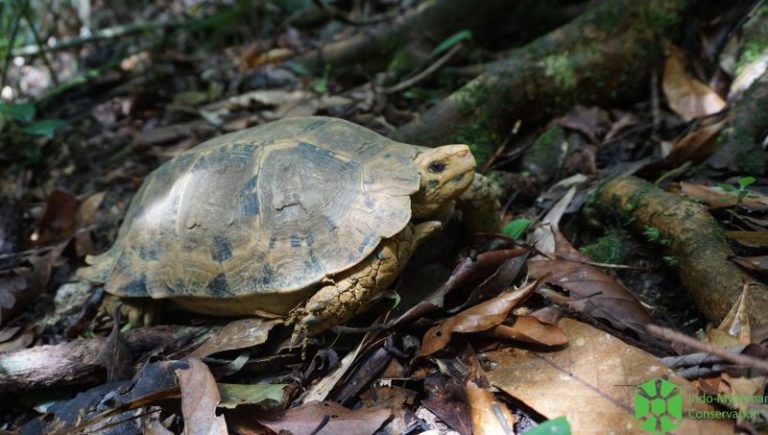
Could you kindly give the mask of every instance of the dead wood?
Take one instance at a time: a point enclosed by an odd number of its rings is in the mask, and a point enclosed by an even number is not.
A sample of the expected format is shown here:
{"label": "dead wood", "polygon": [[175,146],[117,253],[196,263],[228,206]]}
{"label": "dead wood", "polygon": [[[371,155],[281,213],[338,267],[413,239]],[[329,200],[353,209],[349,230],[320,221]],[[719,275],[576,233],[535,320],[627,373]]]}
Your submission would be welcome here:
{"label": "dead wood", "polygon": [[768,286],[758,282],[729,260],[733,254],[718,223],[713,219],[704,206],[690,199],[664,191],[650,183],[634,177],[618,177],[605,182],[596,193],[596,198],[608,209],[620,214],[624,221],[630,222],[633,229],[641,233],[648,227],[656,228],[660,233],[659,242],[663,247],[665,254],[672,258],[681,281],[691,295],[700,311],[711,321],[719,322],[727,315],[742,293],[745,284],[749,285],[750,300],[747,304],[752,320],[761,325],[768,325]]}
{"label": "dead wood", "polygon": [[[75,384],[91,383],[103,380],[106,374],[105,362],[100,360],[100,352],[107,344],[108,338],[82,339],[56,345],[38,346],[0,356],[0,392],[6,393],[23,390]],[[133,355],[140,355],[161,347],[173,347],[178,344],[187,342],[210,329],[199,327],[159,326],[133,330],[125,334],[124,338]]]}

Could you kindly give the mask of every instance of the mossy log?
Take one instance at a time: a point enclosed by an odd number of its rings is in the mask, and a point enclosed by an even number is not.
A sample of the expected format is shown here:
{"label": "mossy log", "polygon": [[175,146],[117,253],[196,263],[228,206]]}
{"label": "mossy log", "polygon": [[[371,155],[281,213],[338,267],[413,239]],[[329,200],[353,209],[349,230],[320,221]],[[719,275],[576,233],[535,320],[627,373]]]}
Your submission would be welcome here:
{"label": "mossy log", "polygon": [[417,120],[402,127],[396,132],[395,137],[406,142],[433,145],[462,140],[476,146],[497,146],[495,134],[506,135],[516,120],[530,121],[557,114],[578,104],[611,104],[622,102],[647,91],[652,71],[663,59],[661,38],[672,38],[678,30],[686,5],[686,0],[653,0],[645,2],[626,0],[607,0],[593,7],[566,25],[510,53],[507,58],[488,67],[488,71],[476,78],[436,105]]}
{"label": "mossy log", "polygon": [[393,23],[384,23],[374,27],[364,28],[354,37],[327,44],[299,56],[296,60],[314,72],[323,72],[326,67],[334,72],[366,70],[370,72],[382,70],[402,50],[428,52],[446,38],[466,29],[472,33],[473,40],[481,46],[493,48],[505,47],[504,41],[519,40],[527,35],[537,35],[564,23],[580,12],[586,2],[559,0],[525,0],[521,1],[499,0],[487,0],[480,2],[473,0],[434,0],[425,2]]}
{"label": "mossy log", "polygon": [[747,304],[752,320],[758,325],[768,325],[768,286],[757,281],[728,259],[733,254],[718,223],[714,220],[704,206],[688,198],[667,192],[650,183],[634,177],[620,177],[609,180],[601,185],[595,193],[597,199],[604,209],[619,213],[624,220],[631,223],[633,229],[641,233],[648,227],[656,228],[660,234],[660,240],[666,255],[673,257],[681,281],[691,295],[700,311],[712,322],[720,322],[739,299],[745,284],[749,284],[749,300]]}

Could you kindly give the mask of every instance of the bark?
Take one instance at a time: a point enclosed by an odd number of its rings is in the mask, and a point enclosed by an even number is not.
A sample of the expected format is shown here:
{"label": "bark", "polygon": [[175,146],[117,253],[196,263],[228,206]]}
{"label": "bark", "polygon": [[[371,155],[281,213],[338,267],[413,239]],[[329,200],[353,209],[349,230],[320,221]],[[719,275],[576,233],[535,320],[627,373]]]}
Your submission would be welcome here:
{"label": "bark", "polygon": [[[57,345],[38,346],[0,356],[0,392],[5,393],[16,391],[65,385],[89,383],[104,380],[106,373],[104,362],[100,360],[100,352],[107,343],[107,338],[81,339]],[[136,329],[125,334],[125,339],[129,348],[137,356],[159,347],[171,347],[207,331],[210,328],[157,326],[157,327]]]}
{"label": "bark", "polygon": [[498,138],[506,134],[516,120],[530,121],[557,114],[577,104],[614,104],[626,101],[646,89],[654,67],[663,59],[660,39],[674,37],[686,6],[686,0],[655,0],[644,2],[628,0],[606,0],[564,26],[514,51],[504,60],[490,66],[487,72],[479,76],[428,111],[419,119],[404,126],[396,132],[395,138],[406,142],[430,145],[461,141],[477,147],[498,145]]}
{"label": "bark", "polygon": [[372,28],[364,28],[355,37],[329,44],[299,56],[296,60],[315,72],[322,72],[326,66],[335,72],[362,68],[372,72],[383,69],[396,53],[405,47],[423,46],[431,48],[457,32],[465,30],[471,31],[475,42],[488,47],[496,47],[508,40],[519,40],[519,35],[539,34],[565,22],[582,10],[583,2],[555,0],[487,0],[480,2],[473,0],[434,0],[426,2],[394,23],[388,23]]}
{"label": "bark", "polygon": [[757,281],[728,259],[733,254],[719,225],[701,204],[681,196],[666,192],[650,183],[634,177],[618,177],[603,184],[596,193],[598,199],[606,209],[620,214],[624,221],[631,222],[632,228],[641,234],[647,226],[659,229],[665,253],[676,260],[678,273],[682,282],[693,298],[700,311],[712,322],[720,322],[736,302],[741,294],[745,284],[749,284],[750,300],[747,304],[752,320],[758,325],[768,325],[768,286]]}

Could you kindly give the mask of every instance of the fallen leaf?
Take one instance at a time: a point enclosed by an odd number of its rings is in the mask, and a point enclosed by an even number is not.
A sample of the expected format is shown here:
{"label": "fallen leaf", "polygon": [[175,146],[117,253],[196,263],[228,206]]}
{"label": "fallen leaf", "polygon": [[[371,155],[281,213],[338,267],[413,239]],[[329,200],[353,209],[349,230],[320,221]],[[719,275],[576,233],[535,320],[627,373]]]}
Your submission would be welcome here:
{"label": "fallen leaf", "polygon": [[30,263],[31,267],[20,267],[0,274],[0,325],[4,324],[21,313],[47,286],[51,272],[54,259],[62,251],[57,249],[44,256],[29,256],[26,260]]}
{"label": "fallen leaf", "polygon": [[725,233],[726,237],[735,241],[745,246],[755,248],[768,247],[768,231],[726,231]]}
{"label": "fallen leaf", "polygon": [[473,381],[469,380],[466,384],[466,393],[472,424],[472,431],[473,435],[481,435],[514,434],[513,430],[515,419],[505,404],[497,400],[493,394],[486,389],[479,386]]}
{"label": "fallen leaf", "polygon": [[665,46],[668,56],[666,61],[662,86],[667,101],[671,109],[685,120],[690,121],[696,118],[707,116],[722,111],[727,103],[713,90],[705,84],[689,75],[686,70],[684,55],[679,48],[667,42]]}
{"label": "fallen leaf", "polygon": [[745,269],[767,276],[768,276],[768,256],[741,257],[737,256],[730,259]]}
{"label": "fallen leaf", "polygon": [[37,231],[34,233],[32,241],[38,246],[42,246],[47,245],[56,240],[61,240],[72,234],[76,228],[78,204],[72,195],[60,189],[56,189],[47,197],[45,210],[39,222]]}
{"label": "fallen leaf", "polygon": [[575,249],[559,231],[554,231],[553,235],[556,241],[556,253],[558,258],[549,260],[532,260],[528,262],[528,273],[532,277],[569,290],[573,307],[584,311],[595,317],[606,320],[619,329],[629,328],[636,331],[641,337],[646,335],[644,325],[653,322],[653,318],[640,302],[628,289],[597,267],[587,263],[587,257]]}
{"label": "fallen leaf", "polygon": [[[707,186],[684,182],[680,182],[680,188],[682,193],[704,203],[711,208],[731,207],[739,204],[738,194],[735,192],[728,192],[719,187]],[[768,197],[756,192],[750,192],[750,194],[741,199],[741,206],[749,209],[759,211],[768,209]]]}
{"label": "fallen leaf", "polygon": [[283,409],[287,404],[292,389],[290,384],[235,384],[217,383],[221,401],[218,407],[233,409],[241,405],[254,405],[263,410]]}
{"label": "fallen leaf", "polygon": [[229,323],[222,327],[217,329],[204,343],[189,354],[190,357],[195,357],[202,358],[217,353],[232,350],[247,348],[263,344],[267,340],[269,332],[274,326],[283,322],[281,319],[266,319],[254,317],[236,320]]}
{"label": "fallen leaf", "polygon": [[497,326],[489,332],[495,337],[502,339],[511,339],[529,343],[547,346],[560,346],[568,343],[567,337],[560,327],[542,322],[536,318],[531,316],[517,316],[511,325],[503,324]]}
{"label": "fallen leaf", "polygon": [[216,434],[227,435],[227,429],[224,417],[216,415],[216,409],[221,399],[215,380],[205,364],[197,358],[189,358],[189,368],[176,370],[181,391],[181,404],[184,421],[184,435],[212,435]]}
{"label": "fallen leaf", "polygon": [[685,134],[674,142],[668,154],[663,156],[668,164],[673,165],[679,165],[687,161],[693,161],[697,162],[702,161],[710,156],[715,150],[717,146],[716,140],[716,136],[725,126],[729,119],[727,116],[720,117],[714,116],[702,120],[701,124],[695,129]]}
{"label": "fallen leaf", "polygon": [[645,434],[634,414],[633,397],[638,386],[651,379],[662,377],[674,383],[683,395],[683,418],[675,433],[685,434],[714,434],[733,433],[733,424],[726,420],[693,420],[686,418],[689,410],[714,410],[713,406],[693,400],[700,393],[691,383],[675,375],[673,371],[661,364],[656,357],[621,341],[613,336],[586,324],[569,319],[563,319],[558,324],[568,335],[571,345],[561,350],[544,352],[515,348],[508,348],[484,354],[493,363],[485,374],[491,384],[511,395],[547,418],[566,416],[574,433],[604,433]]}
{"label": "fallen leaf", "polygon": [[521,288],[505,292],[494,298],[469,308],[444,321],[440,324],[429,329],[424,336],[418,356],[425,356],[430,355],[444,348],[449,342],[452,334],[456,332],[463,333],[485,331],[502,323],[506,318],[511,310],[521,302],[538,286],[538,282],[532,282]]}
{"label": "fallen leaf", "polygon": [[474,257],[468,257],[461,260],[451,273],[450,277],[446,281],[418,303],[410,308],[395,321],[394,325],[401,325],[418,319],[443,307],[445,295],[465,285],[484,279],[497,272],[500,267],[511,259],[527,254],[528,249],[503,249],[484,252]]}
{"label": "fallen leaf", "polygon": [[287,431],[293,435],[325,434],[329,435],[372,434],[391,416],[391,410],[386,408],[380,409],[361,408],[355,409],[348,409],[334,402],[311,402],[302,406],[286,410],[268,417],[256,417],[257,421],[275,432]]}

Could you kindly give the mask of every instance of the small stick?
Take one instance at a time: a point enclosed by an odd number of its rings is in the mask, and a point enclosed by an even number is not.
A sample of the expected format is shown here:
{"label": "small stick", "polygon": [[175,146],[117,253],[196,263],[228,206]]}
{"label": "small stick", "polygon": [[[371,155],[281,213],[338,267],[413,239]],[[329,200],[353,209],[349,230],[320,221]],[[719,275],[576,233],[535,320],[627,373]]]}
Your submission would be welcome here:
{"label": "small stick", "polygon": [[457,44],[426,69],[411,78],[404,81],[384,90],[383,93],[388,94],[399,92],[406,89],[423,80],[440,68],[447,62],[462,48],[462,44]]}
{"label": "small stick", "polygon": [[652,334],[670,341],[679,343],[703,352],[720,357],[724,360],[737,364],[758,369],[768,373],[768,362],[752,357],[745,355],[737,354],[717,347],[711,344],[703,342],[671,329],[650,324],[645,327]]}

